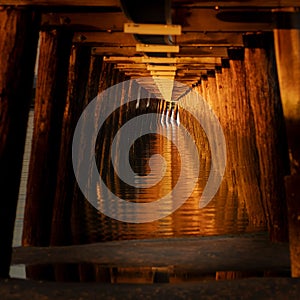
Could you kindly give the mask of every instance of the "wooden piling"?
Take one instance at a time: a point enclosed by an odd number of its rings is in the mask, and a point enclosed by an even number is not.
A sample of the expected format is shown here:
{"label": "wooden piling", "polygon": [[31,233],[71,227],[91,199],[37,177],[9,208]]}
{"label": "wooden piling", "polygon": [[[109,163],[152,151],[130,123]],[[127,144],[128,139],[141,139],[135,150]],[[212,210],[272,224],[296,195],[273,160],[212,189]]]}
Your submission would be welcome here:
{"label": "wooden piling", "polygon": [[250,227],[255,228],[263,228],[266,223],[261,197],[260,188],[258,154],[255,141],[255,130],[253,117],[251,111],[249,99],[247,96],[246,79],[243,58],[243,53],[240,49],[230,53],[230,59],[228,62],[228,68],[223,68],[222,72],[216,72],[216,76],[217,94],[219,99],[214,99],[213,103],[218,101],[218,105],[214,105],[225,134],[227,145],[227,169],[225,175],[230,190],[236,190],[238,199],[238,211],[243,214],[243,208],[246,207]]}
{"label": "wooden piling", "polygon": [[1,192],[0,213],[0,236],[1,244],[0,267],[0,277],[8,277],[11,257],[11,248],[18,196],[22,165],[23,154],[25,141],[30,102],[32,98],[32,91],[34,71],[34,67],[36,55],[40,17],[37,13],[27,9],[19,10],[12,8],[8,8],[0,11],[0,123],[0,188]]}
{"label": "wooden piling", "polygon": [[[84,196],[81,197],[78,192],[78,188],[76,185],[75,189],[78,196],[77,200],[73,199],[71,220],[72,238],[72,243],[78,244],[95,242],[103,240],[104,233],[103,229],[105,225],[107,217],[101,214],[86,200]],[[91,154],[96,156],[96,160],[100,176],[103,178],[109,176],[109,170],[105,166],[108,155],[106,144],[109,144],[109,139],[104,133],[111,133],[111,125],[106,122],[103,124],[102,129],[98,134],[98,138],[95,147],[95,151]],[[96,86],[94,92],[102,92],[113,85],[113,65],[102,62],[100,68],[98,69],[99,73],[99,81],[94,83]],[[95,119],[101,116],[101,107],[97,107],[97,111],[95,113]],[[92,100],[93,96],[89,98]],[[90,72],[92,72],[92,66]],[[97,130],[96,126],[94,129]]]}
{"label": "wooden piling", "polygon": [[[80,243],[81,239],[80,236],[86,236],[86,232],[89,232],[89,238],[84,240],[85,243],[90,242],[97,242],[97,232],[91,228],[95,223],[89,222],[80,221],[86,218],[82,216],[89,216],[95,220],[97,220],[98,216],[97,210],[86,200],[84,196],[81,192],[78,184],[74,184],[74,189],[72,205],[71,209],[71,227],[72,243]],[[90,61],[89,74],[84,105],[84,107],[97,96],[99,89],[99,83],[103,61],[103,56],[91,56]],[[81,152],[83,155],[87,155],[86,150],[82,148]]]}
{"label": "wooden piling", "polygon": [[234,135],[236,139],[236,143],[235,147],[232,147],[233,157],[233,163],[236,175],[238,195],[240,201],[246,204],[250,224],[256,227],[261,227],[265,226],[266,222],[260,187],[260,175],[258,155],[258,151],[256,145],[255,126],[249,99],[247,95],[247,90],[246,77],[244,63],[242,59],[230,59],[230,68],[229,70],[232,95],[229,106],[231,109],[229,110],[231,115],[230,120],[232,131],[235,131]]}
{"label": "wooden piling", "polygon": [[77,122],[84,108],[86,96],[86,88],[88,84],[91,52],[90,47],[78,45],[74,45],[71,52],[70,60],[68,86],[68,92],[63,119],[60,149],[59,160],[57,172],[57,179],[53,210],[51,233],[51,240],[50,245],[66,245],[71,244],[72,239],[71,232],[71,214],[72,202],[76,201],[75,186],[77,186],[72,163],[72,142]]}
{"label": "wooden piling", "polygon": [[[300,277],[300,200],[300,191],[299,187],[300,179],[300,60],[299,56],[300,50],[300,29],[276,29],[274,32],[274,38],[280,90],[286,126],[289,150],[290,166],[291,175],[285,177],[286,194],[288,210],[289,235],[290,245],[291,263],[292,277]],[[297,8],[287,8],[279,10],[291,13],[295,12]]]}
{"label": "wooden piling", "polygon": [[86,93],[85,105],[86,105],[96,97],[99,91],[99,84],[101,72],[101,70],[103,63],[103,57],[101,56],[91,56],[90,60],[90,64],[88,82]]}
{"label": "wooden piling", "polygon": [[41,32],[40,37],[40,51],[35,103],[35,109],[34,126],[32,146],[27,188],[27,194],[24,218],[23,236],[22,241],[24,246],[48,246],[50,241],[50,231],[51,225],[53,204],[56,186],[56,182],[60,147],[62,122],[66,102],[68,70],[70,53],[72,42],[72,33],[68,30],[64,28],[54,29],[55,30]]}
{"label": "wooden piling", "polygon": [[263,34],[250,34],[244,36],[245,52],[245,67],[247,78],[247,87],[255,124],[256,132],[256,143],[259,155],[260,173],[260,184],[271,241],[287,241],[288,237],[287,224],[287,210],[285,196],[284,177],[288,172],[288,158],[283,115],[278,82],[272,33],[265,33]]}

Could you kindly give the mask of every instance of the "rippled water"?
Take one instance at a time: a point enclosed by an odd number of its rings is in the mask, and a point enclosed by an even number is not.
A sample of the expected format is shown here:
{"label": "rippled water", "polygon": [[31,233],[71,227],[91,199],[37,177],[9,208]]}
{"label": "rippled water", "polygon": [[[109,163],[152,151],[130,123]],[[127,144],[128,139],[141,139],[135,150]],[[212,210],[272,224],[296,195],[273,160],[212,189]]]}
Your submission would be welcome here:
{"label": "rippled water", "polygon": [[[178,197],[192,191],[191,195],[185,203],[171,214],[155,221],[139,224],[122,222],[108,217],[100,213],[86,201],[82,205],[82,216],[77,220],[87,236],[84,242],[95,242],[105,240],[111,240],[178,236],[191,235],[214,235],[246,232],[254,230],[248,224],[247,212],[244,204],[238,200],[236,191],[234,186],[229,186],[226,173],[218,192],[213,199],[206,207],[199,209],[199,201],[209,174],[211,160],[209,147],[205,137],[201,132],[197,132],[197,146],[199,151],[200,163],[199,179],[194,184],[191,171],[194,167],[194,154],[190,152],[190,145],[186,144],[181,146],[186,150],[179,155],[177,147],[170,140],[181,142],[188,131],[179,131],[177,122],[159,118],[156,121],[159,128],[159,134],[144,135],[133,144],[130,151],[130,163],[137,175],[137,182],[142,177],[152,181],[156,179],[150,173],[149,158],[155,154],[160,154],[164,159],[165,165],[163,165],[165,172],[162,180],[150,188],[135,188],[121,181],[117,177],[106,172],[106,183],[110,190],[125,201],[141,203],[149,203],[169,194],[168,200],[159,208],[163,211],[170,212]],[[30,150],[30,144],[32,132],[33,113],[31,110],[28,128],[28,133],[24,158],[24,162],[18,208],[14,236],[14,246],[20,246],[26,189],[26,182]],[[184,183],[176,194],[172,192],[183,168],[186,172]],[[152,160],[152,170],[162,169],[162,159]],[[138,216],[135,209],[125,211],[133,221]],[[99,194],[99,206],[104,197],[109,197],[100,189]],[[191,129],[193,126],[192,122],[186,122],[185,126]],[[112,203],[112,211],[122,209]],[[146,210],[145,215],[150,213]]]}
{"label": "rippled water", "polygon": [[33,129],[33,125],[34,113],[32,109],[29,114],[28,126],[26,140],[23,161],[23,165],[21,178],[21,182],[20,186],[18,203],[16,215],[15,226],[13,240],[13,246],[19,246],[21,245],[21,241],[23,225],[23,220],[25,203],[26,195],[26,186],[28,174],[29,162],[30,155],[31,149],[31,144]]}

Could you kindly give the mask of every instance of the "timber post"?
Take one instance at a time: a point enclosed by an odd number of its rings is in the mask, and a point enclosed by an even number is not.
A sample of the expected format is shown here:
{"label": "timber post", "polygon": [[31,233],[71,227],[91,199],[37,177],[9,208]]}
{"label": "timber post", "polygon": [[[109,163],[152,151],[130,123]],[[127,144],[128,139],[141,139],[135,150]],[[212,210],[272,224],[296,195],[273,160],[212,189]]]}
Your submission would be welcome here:
{"label": "timber post", "polygon": [[[70,58],[68,86],[68,92],[62,124],[62,128],[60,150],[58,161],[56,189],[55,193],[52,218],[51,235],[51,245],[66,245],[71,244],[72,239],[71,234],[71,210],[73,201],[77,201],[75,192],[76,180],[73,170],[72,159],[72,140],[78,120],[83,110],[86,99],[86,92],[88,83],[91,52],[90,47],[79,45],[73,45]],[[81,192],[77,190],[78,194]]]}
{"label": "timber post", "polygon": [[56,187],[56,182],[61,136],[61,130],[67,94],[67,87],[69,60],[72,42],[72,32],[65,28],[60,28],[41,32],[40,37],[40,52],[35,104],[35,111],[34,126],[31,155],[28,178],[27,189],[27,195],[24,218],[23,236],[22,241],[24,246],[49,246],[53,204]]}
{"label": "timber post", "polygon": [[[291,269],[292,277],[300,277],[300,191],[299,187],[300,179],[300,60],[299,56],[300,50],[300,31],[294,23],[297,19],[293,18],[283,19],[279,18],[277,26],[278,28],[274,30],[274,40],[280,90],[286,127],[289,151],[290,165],[290,175],[285,177],[286,197],[288,209],[289,237],[290,247]],[[291,17],[300,11],[295,8],[287,8],[283,9],[276,9],[279,13],[284,12],[289,13]],[[284,22],[289,22],[287,27]]]}
{"label": "timber post", "polygon": [[287,217],[287,210],[285,196],[284,177],[288,172],[288,155],[285,134],[285,129],[278,82],[273,41],[273,33],[263,33],[261,34],[250,34],[244,35],[245,53],[245,66],[247,81],[247,87],[255,124],[256,132],[256,143],[259,155],[260,173],[260,186],[263,199],[270,237],[272,241],[282,242],[288,240]]}
{"label": "timber post", "polygon": [[257,228],[264,226],[266,221],[260,188],[260,171],[258,157],[258,152],[256,144],[255,126],[249,99],[247,93],[247,88],[244,61],[244,53],[243,49],[229,50],[229,62],[230,66],[229,71],[230,76],[228,82],[231,93],[231,97],[226,101],[230,101],[227,106],[230,117],[231,128],[236,143],[234,147],[231,147],[232,152],[233,164],[236,176],[237,188],[239,200],[246,205],[250,224]]}
{"label": "timber post", "polygon": [[247,95],[246,78],[244,64],[244,54],[243,49],[231,49],[228,53],[230,59],[225,61],[222,69],[216,72],[216,81],[218,100],[214,101],[219,103],[216,110],[218,116],[226,137],[228,158],[225,176],[228,182],[229,189],[237,193],[239,210],[242,214],[242,209],[245,205],[246,208],[250,226],[260,228],[264,226],[266,222],[262,203],[259,183],[260,183],[259,173],[258,154],[256,145],[254,121],[252,115],[249,99]]}
{"label": "timber post", "polygon": [[24,9],[20,10],[13,7],[4,8],[0,13],[0,121],[0,188],[1,192],[0,213],[0,236],[1,244],[0,267],[0,277],[8,277],[11,257],[13,234],[21,173],[28,117],[32,93],[34,71],[40,22],[40,18],[39,14],[29,9]]}

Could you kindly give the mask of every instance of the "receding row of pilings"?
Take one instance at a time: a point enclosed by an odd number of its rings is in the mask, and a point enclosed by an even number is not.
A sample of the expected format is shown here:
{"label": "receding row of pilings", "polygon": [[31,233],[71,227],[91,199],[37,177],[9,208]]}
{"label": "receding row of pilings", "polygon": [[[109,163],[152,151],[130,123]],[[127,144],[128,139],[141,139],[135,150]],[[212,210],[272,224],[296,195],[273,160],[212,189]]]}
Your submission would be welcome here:
{"label": "receding row of pilings", "polygon": [[201,82],[197,87],[200,94],[210,103],[218,117],[225,133],[227,143],[228,159],[225,177],[229,186],[236,185],[239,201],[243,201],[246,205],[250,222],[257,225],[266,222],[271,241],[290,241],[290,248],[292,267],[292,276],[300,277],[299,260],[300,255],[299,238],[300,223],[299,164],[300,149],[299,144],[300,128],[299,124],[300,112],[300,94],[299,47],[300,35],[299,30],[276,30],[274,34],[250,34],[244,36],[244,49],[233,49],[229,51],[229,59],[223,60],[222,66],[202,77]]}
{"label": "receding row of pilings", "polygon": [[260,34],[262,35],[245,35],[245,49],[229,51],[229,60],[224,60],[222,68],[202,79],[201,83],[198,87],[200,93],[211,105],[218,116],[226,136],[228,156],[227,169],[231,174],[225,177],[230,179],[229,187],[236,185],[239,200],[246,205],[250,222],[256,227],[267,222],[271,240],[276,241],[282,241],[287,240],[287,217],[284,184],[284,176],[288,174],[288,155],[280,96],[276,68],[272,35]]}
{"label": "receding row of pilings", "polygon": [[[0,95],[1,99],[0,106],[0,183],[1,193],[0,216],[0,238],[1,242],[0,277],[8,277],[11,257],[11,248],[21,172],[26,130],[32,94],[33,79],[38,40],[40,38],[40,49],[38,75],[35,98],[35,107],[34,128],[25,213],[23,244],[37,246],[68,244],[75,241],[69,241],[72,226],[77,226],[75,222],[69,222],[78,209],[76,205],[82,196],[75,182],[71,161],[71,146],[73,133],[79,116],[84,106],[102,90],[124,78],[109,66],[102,63],[102,57],[91,56],[91,48],[72,44],[73,32],[63,27],[47,31],[41,31],[39,37],[40,19],[39,14],[27,9],[20,10],[9,8],[0,12]],[[59,208],[53,213],[53,206]],[[106,74],[108,69],[114,74]]]}
{"label": "receding row of pilings", "polygon": [[[230,173],[226,178],[228,185],[237,186],[238,194],[247,207],[250,222],[258,225],[267,221],[271,239],[275,241],[287,240],[287,215],[289,223],[289,234],[293,277],[300,276],[300,189],[300,87],[299,30],[276,30],[275,35],[275,45],[280,91],[277,82],[277,77],[272,34],[246,35],[244,53],[234,51],[214,75],[202,79],[199,91],[210,103],[218,116],[228,141],[228,164],[226,172]],[[40,51],[38,77],[35,98],[35,119],[24,222],[23,244],[37,246],[57,245],[86,242],[86,238],[72,238],[72,232],[79,233],[84,230],[75,218],[83,206],[84,199],[75,181],[71,161],[71,141],[78,118],[84,106],[101,91],[114,84],[127,79],[110,65],[103,64],[101,57],[91,56],[90,48],[72,44],[73,33],[64,26],[56,29],[40,32]],[[38,39],[40,15],[27,9],[17,10],[11,8],[0,12],[0,167],[0,185],[1,191],[0,214],[0,277],[8,277],[11,255],[11,246],[21,172],[26,129],[31,99],[34,68]],[[285,146],[285,132],[281,104],[285,118],[292,171],[290,176]],[[109,171],[104,170],[105,176],[110,177]],[[99,170],[103,163],[99,157]]]}

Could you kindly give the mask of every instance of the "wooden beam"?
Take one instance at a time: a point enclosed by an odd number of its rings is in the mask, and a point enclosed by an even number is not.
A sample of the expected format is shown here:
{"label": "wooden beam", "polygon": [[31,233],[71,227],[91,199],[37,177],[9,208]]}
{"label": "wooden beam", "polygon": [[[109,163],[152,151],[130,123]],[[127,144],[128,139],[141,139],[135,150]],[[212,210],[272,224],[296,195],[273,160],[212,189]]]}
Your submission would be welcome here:
{"label": "wooden beam", "polygon": [[126,72],[135,72],[133,73],[139,72],[143,72],[148,70],[145,68],[142,69],[138,68],[120,68],[114,67],[114,69],[118,69],[119,71]]}
{"label": "wooden beam", "polygon": [[187,0],[173,0],[172,2],[172,6],[175,7],[189,7],[206,8],[204,7],[216,8],[217,10],[221,8],[240,7],[271,7],[269,8],[276,7],[298,7],[300,6],[299,1],[295,0],[268,0],[264,1],[258,0],[236,1],[209,1]]}
{"label": "wooden beam", "polygon": [[98,55],[111,56],[109,55],[116,56],[123,56],[121,55],[128,56],[133,56],[137,54],[136,49],[135,47],[107,47],[103,46],[105,47],[94,47],[92,51],[93,56],[94,55]]}
{"label": "wooden beam", "polygon": [[[132,56],[137,55],[141,52],[169,52],[173,51],[173,48],[167,48],[169,47],[173,47],[175,46],[159,45],[152,45],[148,47],[136,45],[140,47],[137,48],[124,46],[126,47],[113,46],[109,47],[105,46],[101,47],[94,47],[92,54],[95,55],[102,55],[111,56],[109,55],[117,56],[121,55],[128,56]],[[224,57],[222,58],[228,57],[227,51],[227,47],[180,47],[180,52],[174,54],[180,56],[184,59],[184,56],[194,56],[196,61],[196,56],[211,57]],[[177,49],[174,48],[175,52]]]}
{"label": "wooden beam", "polygon": [[175,45],[169,45],[145,44],[136,44],[136,51],[139,52],[162,52],[173,53],[177,53],[180,51],[179,46]]}
{"label": "wooden beam", "polygon": [[70,26],[73,30],[78,31],[115,31],[123,31],[123,24],[129,21],[125,16],[123,12],[105,12],[83,13],[79,13],[51,13],[43,14],[42,21],[42,26],[47,28],[48,27],[66,25]]}
{"label": "wooden beam", "polygon": [[143,71],[145,72],[137,71],[138,72],[128,71],[130,72],[125,72],[125,75],[128,76],[148,76],[152,75],[150,73],[150,71]]}
{"label": "wooden beam", "polygon": [[195,32],[197,33],[191,32],[187,32],[180,35],[174,37],[174,42],[179,45],[184,46],[243,46],[242,34],[237,32],[221,32],[223,33],[215,32]]}
{"label": "wooden beam", "polygon": [[142,63],[142,57],[119,56],[104,56],[103,59],[104,62],[109,63]]}
{"label": "wooden beam", "polygon": [[128,64],[124,64],[118,63],[115,67],[115,68],[122,69],[147,69],[147,64],[134,64],[136,63]]}
{"label": "wooden beam", "polygon": [[192,79],[190,78],[195,79],[200,79],[201,75],[205,75],[207,73],[204,71],[199,72],[201,71],[197,72],[199,73],[194,73],[186,75],[186,74],[181,73],[177,73],[176,76],[184,79]]}
{"label": "wooden beam", "polygon": [[[200,52],[204,55],[213,53],[217,56],[227,55],[223,47],[236,46],[243,46],[242,37],[241,33],[211,33],[213,32],[205,34],[201,33],[187,33],[182,35],[182,40],[179,35],[175,40],[175,43],[183,47],[187,46],[200,47],[202,48],[196,48],[192,50],[195,53]],[[127,34],[120,32],[79,32],[74,35],[73,43],[83,43],[95,47],[107,46],[134,47],[137,42],[131,34]],[[183,48],[183,51],[188,51],[188,48]],[[214,49],[215,46],[219,48]]]}
{"label": "wooden beam", "polygon": [[129,62],[137,63],[146,63],[167,64],[210,64],[221,65],[222,61],[221,58],[215,57],[179,57],[181,56],[170,58],[153,57],[149,57],[143,56],[144,57],[115,56],[111,56],[109,57],[105,56],[103,61],[110,63],[131,63]]}
{"label": "wooden beam", "polygon": [[[252,14],[247,19],[240,16],[238,21],[236,20],[239,15],[242,15],[240,10],[223,10],[220,12],[216,10],[212,9],[204,8],[187,8],[185,9],[181,9],[176,11],[173,19],[174,23],[178,24],[182,24],[182,31],[185,32],[193,31],[194,32],[207,32],[211,31],[216,32],[230,32],[234,31],[239,32],[268,31],[272,31],[274,27],[274,24],[272,19],[270,10],[264,12],[269,13],[270,17],[269,19],[261,19],[257,18],[258,11],[256,10],[251,12]],[[234,15],[231,20],[225,21],[221,18],[230,19],[231,14],[235,14]],[[244,11],[249,15],[250,14],[248,11]]]}
{"label": "wooden beam", "polygon": [[91,46],[98,46],[105,45],[110,46],[114,45],[125,46],[135,46],[137,42],[133,36],[134,35],[124,33],[122,32],[109,32],[105,31],[97,32],[89,32],[84,31],[82,32],[78,32],[74,34],[74,37],[73,42],[76,43],[83,43],[87,44]]}
{"label": "wooden beam", "polygon": [[125,23],[124,26],[124,32],[127,33],[137,34],[154,35],[180,35],[181,33],[181,25],[177,25],[157,24],[141,24],[129,23]]}
{"label": "wooden beam", "polygon": [[132,66],[129,64],[123,65],[119,65],[119,64],[114,67],[124,72],[132,72],[137,73],[135,72],[153,71],[176,71],[177,69],[177,74],[181,74],[181,76],[192,74],[206,74],[207,69],[208,70],[214,70],[216,66],[212,65],[203,65],[199,67],[188,68],[187,66],[183,66],[179,67],[175,66],[164,66],[165,68],[164,69],[154,68],[152,67],[158,67],[157,65],[153,66],[149,65],[149,66],[141,64],[142,65],[136,65],[132,64]]}
{"label": "wooden beam", "polygon": [[[227,47],[207,47],[203,46],[193,47],[182,47],[181,45],[179,55],[182,56],[186,55],[187,56],[195,56],[214,57],[226,57],[228,56],[227,51]],[[175,56],[177,55],[176,53]]]}
{"label": "wooden beam", "polygon": [[154,71],[176,71],[177,67],[176,66],[168,65],[148,65],[147,68],[147,70]]}
{"label": "wooden beam", "polygon": [[[204,33],[201,32],[197,33],[185,33],[179,36],[174,37],[174,43],[181,46],[243,46],[242,35],[241,33],[231,33],[225,32],[221,33],[211,32]],[[87,44],[91,46],[100,46],[105,45],[109,46],[113,45],[126,46],[135,46],[137,42],[133,36],[133,35],[120,32],[96,32],[82,31],[74,34],[74,43],[83,43]]]}
{"label": "wooden beam", "polygon": [[149,57],[143,57],[142,60],[145,63],[182,63],[186,64],[193,63],[210,63],[221,64],[221,58],[211,57],[193,57],[189,56],[184,57],[180,57],[180,55],[179,55],[175,58],[169,58]]}
{"label": "wooden beam", "polygon": [[[173,23],[178,24],[182,24],[182,32],[235,32],[271,31],[275,26],[272,13],[270,9],[243,10],[241,9],[223,9],[220,11],[208,8],[183,8],[175,11]],[[118,31],[123,32],[124,23],[130,22],[122,12],[103,12],[81,13],[76,12],[72,13],[53,13],[43,15],[43,26],[59,26],[62,24],[66,23],[74,29],[81,31]]]}
{"label": "wooden beam", "polygon": [[206,70],[188,70],[184,69],[182,70],[178,70],[177,73],[178,76],[186,76],[193,75],[198,76],[202,74],[206,74]]}
{"label": "wooden beam", "polygon": [[216,66],[216,64],[176,64],[177,69],[179,70],[183,69],[188,70],[214,70]]}
{"label": "wooden beam", "polygon": [[171,74],[171,73],[169,74],[151,74],[152,78],[155,79],[163,78],[166,79],[171,79],[173,80],[175,76],[175,74]]}
{"label": "wooden beam", "polygon": [[120,7],[120,1],[118,0],[1,0],[0,3],[2,5],[8,5],[29,6],[43,6],[47,7],[62,6],[67,6],[74,7],[72,6],[89,7]]}
{"label": "wooden beam", "polygon": [[[186,0],[172,0],[172,7],[195,7],[202,8],[209,7],[213,8],[217,6],[222,8],[237,7],[294,7],[299,7],[299,2],[295,0],[270,0],[262,1],[258,0],[238,1],[208,1]],[[8,5],[36,6],[65,6],[98,7],[120,7],[120,0],[1,0],[1,4]]]}
{"label": "wooden beam", "polygon": [[150,71],[150,74],[153,76],[174,76],[176,75],[176,71],[165,71],[159,70],[161,71]]}

